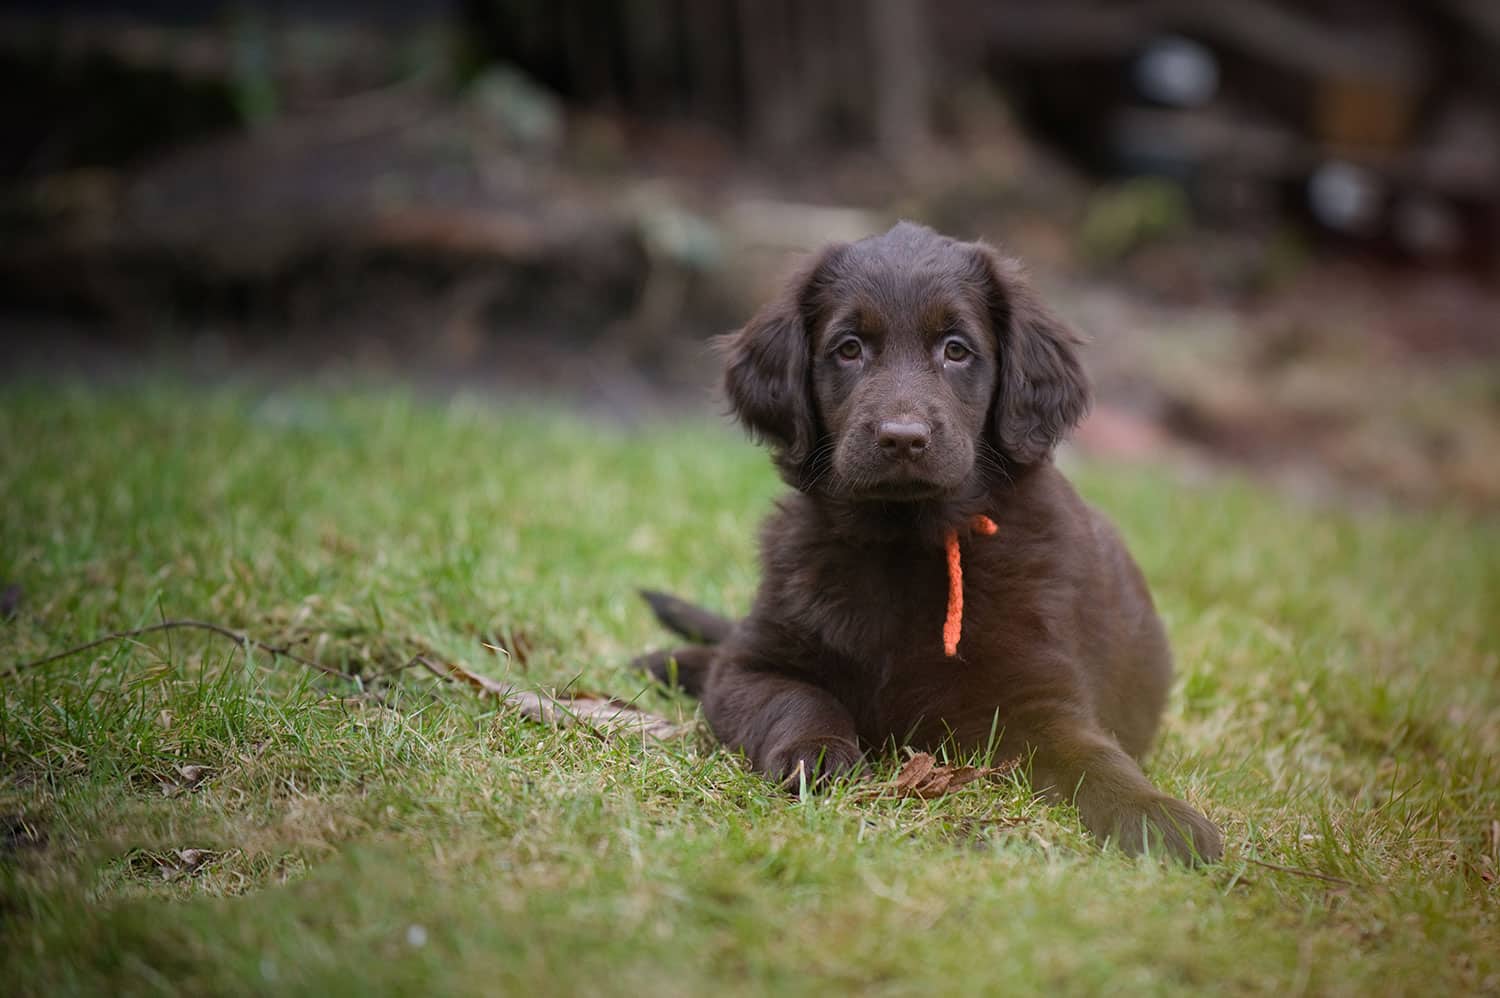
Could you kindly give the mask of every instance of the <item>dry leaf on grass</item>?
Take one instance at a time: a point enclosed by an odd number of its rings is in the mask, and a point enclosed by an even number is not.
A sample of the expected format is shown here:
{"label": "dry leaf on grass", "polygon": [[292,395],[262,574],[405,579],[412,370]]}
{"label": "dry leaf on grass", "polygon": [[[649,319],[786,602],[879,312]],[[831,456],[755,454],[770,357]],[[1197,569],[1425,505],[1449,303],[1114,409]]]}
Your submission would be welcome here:
{"label": "dry leaf on grass", "polygon": [[964,765],[940,765],[930,753],[920,752],[912,755],[893,781],[874,784],[867,788],[868,795],[874,797],[912,797],[927,799],[939,797],[979,780],[1002,776],[1014,768],[1014,761],[990,768]]}
{"label": "dry leaf on grass", "polygon": [[420,661],[428,670],[442,677],[464,682],[484,695],[496,696],[516,708],[525,716],[539,722],[561,726],[581,724],[602,734],[641,734],[663,740],[679,737],[687,732],[689,728],[614,698],[585,694],[557,697],[538,691],[523,691],[471,671],[453,663],[437,663],[424,658]]}
{"label": "dry leaf on grass", "polygon": [[179,871],[185,874],[195,873],[207,863],[218,855],[215,851],[188,848],[174,851]]}
{"label": "dry leaf on grass", "polygon": [[910,792],[927,781],[936,766],[936,759],[930,753],[917,753],[904,765],[896,780],[896,788],[902,795]]}
{"label": "dry leaf on grass", "polygon": [[216,851],[192,848],[170,850],[164,853],[146,852],[137,853],[131,861],[132,867],[141,872],[151,869],[155,870],[163,880],[171,881],[193,876],[203,870],[211,862],[219,858],[222,854]]}
{"label": "dry leaf on grass", "polygon": [[170,797],[197,789],[212,772],[209,767],[198,765],[183,765],[175,768],[175,772],[164,776],[158,776],[158,783],[164,796]]}

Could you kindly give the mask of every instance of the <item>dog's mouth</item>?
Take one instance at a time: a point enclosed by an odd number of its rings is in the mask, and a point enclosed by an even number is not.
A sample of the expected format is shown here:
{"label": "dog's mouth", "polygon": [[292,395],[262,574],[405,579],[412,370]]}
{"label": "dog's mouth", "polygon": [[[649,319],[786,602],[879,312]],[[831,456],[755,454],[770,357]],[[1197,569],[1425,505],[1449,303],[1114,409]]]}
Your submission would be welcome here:
{"label": "dog's mouth", "polygon": [[870,487],[851,494],[851,498],[861,501],[884,502],[916,502],[941,498],[947,494],[949,490],[934,484],[913,482]]}
{"label": "dog's mouth", "polygon": [[973,476],[973,463],[961,449],[942,444],[925,447],[922,453],[894,456],[862,438],[843,439],[831,455],[830,479],[826,491],[838,497],[854,501],[889,503],[911,503],[947,499],[966,489]]}
{"label": "dog's mouth", "polygon": [[953,492],[953,485],[918,474],[913,469],[884,476],[874,480],[866,479],[851,483],[845,491],[846,497],[858,501],[885,502],[916,502],[944,498]]}

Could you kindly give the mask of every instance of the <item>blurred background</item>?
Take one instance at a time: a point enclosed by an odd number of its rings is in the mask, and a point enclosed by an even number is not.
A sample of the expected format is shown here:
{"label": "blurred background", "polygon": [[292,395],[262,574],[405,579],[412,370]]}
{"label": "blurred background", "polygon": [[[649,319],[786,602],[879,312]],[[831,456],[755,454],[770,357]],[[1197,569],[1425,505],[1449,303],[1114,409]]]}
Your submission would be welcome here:
{"label": "blurred background", "polygon": [[559,398],[619,421],[715,411],[716,364],[706,338],[737,326],[776,286],[798,253],[914,218],[961,238],[985,237],[1026,261],[1047,298],[1093,340],[1087,359],[1100,399],[1076,446],[1092,456],[1244,468],[1318,495],[1495,508],[1500,498],[1500,9],[1497,0],[817,0],[357,0],[34,2],[0,4],[0,360],[7,377],[77,375],[106,381],[160,371],[196,380],[401,379],[427,391],[483,391],[502,399]]}

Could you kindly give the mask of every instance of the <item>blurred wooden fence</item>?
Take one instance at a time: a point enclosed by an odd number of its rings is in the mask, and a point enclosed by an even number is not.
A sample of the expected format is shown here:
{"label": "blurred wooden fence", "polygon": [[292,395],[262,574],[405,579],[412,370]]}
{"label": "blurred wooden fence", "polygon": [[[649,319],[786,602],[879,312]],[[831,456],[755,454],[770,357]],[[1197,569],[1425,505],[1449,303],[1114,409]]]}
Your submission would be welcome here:
{"label": "blurred wooden fence", "polygon": [[489,56],[513,62],[568,99],[713,122],[744,135],[768,150],[792,150],[813,139],[875,141],[887,153],[901,159],[921,149],[928,137],[933,65],[928,5],[922,0],[637,0],[615,3],[594,0],[466,0],[463,11],[471,33],[481,40]]}

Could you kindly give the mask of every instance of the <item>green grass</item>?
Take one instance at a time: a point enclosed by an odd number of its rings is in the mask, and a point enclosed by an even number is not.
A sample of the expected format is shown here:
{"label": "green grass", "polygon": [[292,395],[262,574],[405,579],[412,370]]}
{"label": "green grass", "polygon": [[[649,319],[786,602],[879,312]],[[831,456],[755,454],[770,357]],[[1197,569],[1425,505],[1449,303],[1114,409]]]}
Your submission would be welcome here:
{"label": "green grass", "polygon": [[[1164,472],[1083,468],[1074,480],[1117,520],[1150,579],[1173,636],[1181,672],[1151,776],[1219,821],[1230,848],[1223,865],[1195,872],[1096,850],[1067,810],[1037,804],[1021,782],[973,786],[939,801],[867,801],[845,789],[800,801],[774,791],[704,737],[660,745],[543,727],[418,671],[354,688],[209,635],[172,631],[0,679],[0,957],[9,993],[828,993],[1124,992],[1429,993],[1500,990],[1500,527],[1450,514],[1348,513],[1303,507],[1241,483],[1187,484]],[[372,394],[201,392],[159,386],[111,391],[38,386],[0,392],[0,579],[24,588],[21,613],[0,625],[0,668],[165,616],[209,618],[368,676],[423,650],[523,684],[605,690],[688,719],[696,706],[646,687],[622,665],[663,638],[632,591],[651,583],[733,611],[754,592],[754,528],[778,489],[763,454],[712,424],[608,429],[572,417]],[[195,872],[171,874],[175,849],[208,850]],[[173,788],[183,765],[207,767],[195,788]],[[525,665],[484,645],[526,646]],[[1274,871],[1251,859],[1339,878]]]}

